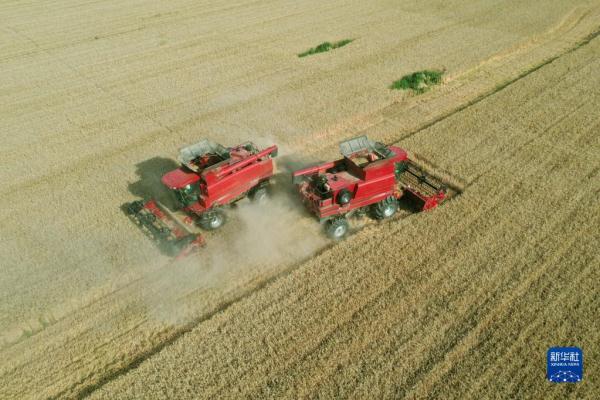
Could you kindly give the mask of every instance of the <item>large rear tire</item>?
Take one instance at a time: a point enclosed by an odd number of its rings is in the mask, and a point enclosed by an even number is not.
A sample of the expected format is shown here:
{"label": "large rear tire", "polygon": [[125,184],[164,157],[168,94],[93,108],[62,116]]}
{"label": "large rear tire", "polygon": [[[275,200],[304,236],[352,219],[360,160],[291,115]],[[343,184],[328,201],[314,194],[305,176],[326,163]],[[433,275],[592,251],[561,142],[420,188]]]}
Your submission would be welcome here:
{"label": "large rear tire", "polygon": [[249,194],[250,199],[254,202],[261,204],[265,202],[268,198],[268,191],[266,186],[259,186],[252,190]]}
{"label": "large rear tire", "polygon": [[202,228],[208,230],[215,230],[220,228],[226,221],[226,214],[221,209],[215,209],[217,210],[212,210],[205,213],[200,217],[199,223]]}
{"label": "large rear tire", "polygon": [[327,235],[332,239],[336,240],[340,240],[347,235],[349,229],[349,225],[347,219],[343,217],[339,218],[336,218],[328,221],[325,228]]}
{"label": "large rear tire", "polygon": [[398,209],[398,204],[397,199],[391,196],[377,203],[372,206],[372,214],[375,219],[380,220],[392,217],[396,213]]}

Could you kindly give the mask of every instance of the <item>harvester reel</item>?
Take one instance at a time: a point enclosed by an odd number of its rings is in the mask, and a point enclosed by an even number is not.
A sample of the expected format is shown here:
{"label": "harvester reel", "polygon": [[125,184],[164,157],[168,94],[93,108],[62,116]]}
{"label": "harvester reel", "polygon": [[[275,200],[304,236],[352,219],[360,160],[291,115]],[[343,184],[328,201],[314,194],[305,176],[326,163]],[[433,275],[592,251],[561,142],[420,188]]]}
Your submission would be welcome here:
{"label": "harvester reel", "polygon": [[142,209],[144,205],[144,201],[137,200],[127,204],[126,211],[127,209],[128,214],[133,215],[139,213]]}
{"label": "harvester reel", "polygon": [[377,203],[372,206],[372,213],[374,218],[379,220],[392,217],[396,213],[398,208],[398,204],[396,199],[392,196],[391,196]]}

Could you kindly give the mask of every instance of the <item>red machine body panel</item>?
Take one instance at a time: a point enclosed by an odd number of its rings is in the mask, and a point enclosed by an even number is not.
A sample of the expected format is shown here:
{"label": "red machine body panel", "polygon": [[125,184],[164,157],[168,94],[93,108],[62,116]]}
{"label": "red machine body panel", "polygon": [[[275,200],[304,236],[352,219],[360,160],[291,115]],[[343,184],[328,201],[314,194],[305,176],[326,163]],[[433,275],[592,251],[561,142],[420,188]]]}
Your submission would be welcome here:
{"label": "red machine body panel", "polygon": [[[414,172],[414,166],[405,150],[396,146],[385,146],[379,143],[371,142],[364,136],[340,144],[344,158],[331,162],[298,170],[293,173],[293,179],[307,208],[321,220],[343,215],[355,210],[372,205],[392,196],[398,199],[408,192],[424,203],[422,209],[433,208],[444,199],[443,188],[438,188],[426,180],[420,177],[410,182],[402,177],[406,173]],[[424,183],[431,184],[430,190],[423,190]]]}
{"label": "red machine body panel", "polygon": [[225,205],[236,199],[247,192],[262,181],[266,180],[273,176],[274,172],[274,164],[270,155],[277,150],[277,146],[273,146],[253,155],[245,151],[239,150],[231,152],[231,159],[210,167],[202,172],[202,180],[205,186],[201,187],[201,194],[199,198],[198,205],[205,209],[217,205]]}
{"label": "red machine body panel", "polygon": [[277,155],[277,146],[273,145],[261,151],[250,141],[228,149],[207,139],[180,150],[179,158],[182,166],[165,174],[161,182],[173,192],[179,204],[179,208],[188,214],[182,221],[167,207],[154,200],[144,201],[139,200],[125,205],[125,211],[148,233],[159,242],[169,253],[182,257],[188,255],[204,245],[204,240],[201,235],[192,231],[193,226],[197,224],[206,229],[216,229],[224,223],[225,218],[220,206],[228,205],[249,195],[255,199],[261,194],[266,196],[266,186],[274,173],[274,163],[272,159]]}
{"label": "red machine body panel", "polygon": [[[183,210],[199,215],[213,207],[226,205],[241,198],[257,185],[273,176],[274,172],[273,158],[277,152],[277,146],[273,145],[261,151],[257,150],[253,143],[248,142],[228,149],[222,148],[215,144],[205,145],[194,153],[190,151],[191,156],[184,160],[181,167],[164,175],[162,181],[166,186],[175,191],[187,190],[192,191],[193,200],[183,204]],[[211,153],[205,152],[207,148],[215,151]],[[219,152],[219,156],[214,155]]]}
{"label": "red machine body panel", "polygon": [[200,178],[197,173],[181,168],[177,169],[169,172],[163,176],[161,180],[164,185],[172,189],[180,188],[193,183],[197,182]]}

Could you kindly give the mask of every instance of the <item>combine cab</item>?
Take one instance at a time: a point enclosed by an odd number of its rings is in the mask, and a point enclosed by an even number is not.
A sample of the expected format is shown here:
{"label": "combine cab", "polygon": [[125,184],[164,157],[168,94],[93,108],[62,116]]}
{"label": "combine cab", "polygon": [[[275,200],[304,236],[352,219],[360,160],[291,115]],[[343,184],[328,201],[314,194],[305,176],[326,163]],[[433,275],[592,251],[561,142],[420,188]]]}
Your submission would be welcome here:
{"label": "combine cab", "polygon": [[370,213],[373,218],[378,219],[388,218],[394,215],[398,208],[398,200],[406,196],[417,210],[427,210],[435,207],[446,198],[446,189],[439,181],[427,175],[409,159],[405,150],[394,146],[386,146],[380,143],[370,141],[365,135],[341,143],[340,148],[343,158],[338,160],[300,170],[293,173],[293,180],[307,208],[322,222],[326,222],[326,230],[329,236],[335,239],[339,239],[345,236],[349,227],[347,217],[352,215]]}
{"label": "combine cab", "polygon": [[251,141],[230,148],[226,148],[207,139],[196,144],[182,149],[179,155],[180,167],[162,176],[162,183],[172,191],[180,208],[188,216],[180,221],[172,211],[153,199],[147,202],[137,201],[126,205],[126,210],[145,230],[162,243],[167,243],[169,248],[174,248],[173,252],[185,255],[202,246],[204,242],[200,234],[192,230],[196,225],[208,230],[219,229],[225,222],[226,217],[224,208],[246,197],[259,201],[267,197],[267,188],[274,173],[274,164],[272,158],[277,155],[277,146],[272,146],[260,151]]}

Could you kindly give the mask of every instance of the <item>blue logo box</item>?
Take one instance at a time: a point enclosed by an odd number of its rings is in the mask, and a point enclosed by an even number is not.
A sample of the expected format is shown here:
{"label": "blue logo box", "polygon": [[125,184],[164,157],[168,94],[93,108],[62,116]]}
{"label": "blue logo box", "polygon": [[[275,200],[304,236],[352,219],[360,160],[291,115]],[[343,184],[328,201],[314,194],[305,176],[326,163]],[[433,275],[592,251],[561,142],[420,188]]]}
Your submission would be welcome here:
{"label": "blue logo box", "polygon": [[577,347],[551,347],[547,352],[547,379],[552,382],[561,383],[569,383],[580,382],[583,378],[583,353],[581,349]]}

